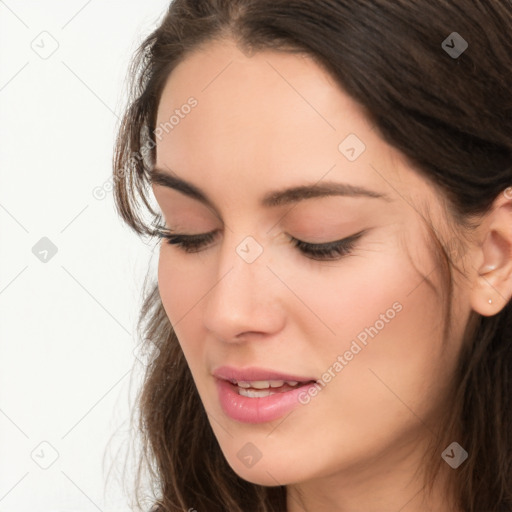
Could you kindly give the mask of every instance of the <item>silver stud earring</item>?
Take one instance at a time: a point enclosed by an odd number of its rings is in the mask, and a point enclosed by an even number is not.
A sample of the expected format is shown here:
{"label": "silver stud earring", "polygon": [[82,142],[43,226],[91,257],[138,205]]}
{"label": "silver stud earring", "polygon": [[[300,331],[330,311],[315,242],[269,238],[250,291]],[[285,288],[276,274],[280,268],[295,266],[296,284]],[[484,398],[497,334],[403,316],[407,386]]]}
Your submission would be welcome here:
{"label": "silver stud earring", "polygon": [[488,303],[489,301],[489,304],[492,304],[492,299],[489,299]]}

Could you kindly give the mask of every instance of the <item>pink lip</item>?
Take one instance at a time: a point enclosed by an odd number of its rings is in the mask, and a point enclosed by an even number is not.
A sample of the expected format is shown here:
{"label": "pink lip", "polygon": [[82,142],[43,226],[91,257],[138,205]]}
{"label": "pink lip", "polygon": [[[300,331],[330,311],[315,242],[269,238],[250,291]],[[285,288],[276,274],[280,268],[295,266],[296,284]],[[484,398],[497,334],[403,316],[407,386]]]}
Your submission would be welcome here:
{"label": "pink lip", "polygon": [[[246,423],[263,423],[278,419],[301,403],[299,398],[302,393],[307,394],[310,387],[315,386],[315,379],[252,367],[243,370],[225,366],[216,369],[213,373],[215,377],[221,407],[225,414],[234,420]],[[252,398],[240,395],[237,390],[237,386],[229,381],[245,381],[265,380],[279,380],[305,382],[303,385],[285,392],[280,392],[264,397]]]}
{"label": "pink lip", "polygon": [[278,380],[303,382],[316,381],[316,378],[312,377],[307,377],[282,373],[277,371],[256,367],[249,367],[241,369],[230,366],[222,366],[215,369],[212,373],[217,378],[229,381],[247,381],[270,380]]}

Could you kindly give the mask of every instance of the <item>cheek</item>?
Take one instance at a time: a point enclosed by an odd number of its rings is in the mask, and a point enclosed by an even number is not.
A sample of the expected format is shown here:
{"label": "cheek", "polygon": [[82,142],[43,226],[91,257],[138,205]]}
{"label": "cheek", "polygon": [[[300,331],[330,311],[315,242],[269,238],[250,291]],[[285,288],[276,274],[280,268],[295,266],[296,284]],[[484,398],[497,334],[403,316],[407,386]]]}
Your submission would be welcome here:
{"label": "cheek", "polygon": [[176,273],[168,258],[165,255],[166,249],[164,245],[166,242],[163,241],[161,246],[158,264],[158,282],[159,292],[163,306],[169,319],[174,326],[179,317],[179,313],[177,310],[178,303],[177,299],[176,288],[181,289],[180,283],[175,281],[179,278],[179,273]]}
{"label": "cheek", "polygon": [[199,254],[185,255],[177,254],[177,248],[166,246],[164,241],[161,247],[158,264],[158,283],[160,296],[166,315],[171,323],[188,364],[195,378],[203,373],[207,365],[205,361],[206,352],[205,337],[202,314],[208,290],[211,289],[212,273]]}
{"label": "cheek", "polygon": [[176,251],[174,248],[165,246],[163,241],[160,251],[158,266],[158,281],[159,291],[163,306],[168,317],[180,341],[188,338],[180,336],[180,332],[188,325],[190,326],[189,317],[194,316],[194,306],[201,296],[200,289],[200,284],[202,280],[198,278],[198,270],[197,266],[180,264],[180,259],[169,253]]}
{"label": "cheek", "polygon": [[[446,357],[443,343],[440,298],[424,278],[434,268],[426,261],[420,266],[415,262],[418,271],[405,255],[380,253],[378,264],[367,264],[364,271],[343,272],[343,277],[327,280],[311,295],[311,310],[321,311],[321,319],[336,333],[318,338],[316,352],[321,354],[320,372],[331,373],[321,379],[329,381],[319,393],[326,398],[316,401],[323,414],[339,417],[339,424],[344,424],[355,438],[361,434],[361,429],[366,429],[369,436],[376,436],[375,425],[395,431],[400,423],[406,424],[415,419],[410,409],[422,416],[432,411],[455,364],[455,359]],[[440,287],[433,272],[430,276],[436,289]],[[340,404],[340,409],[332,407],[333,403]]]}
{"label": "cheek", "polygon": [[308,325],[308,332],[314,328],[318,340],[323,340],[319,348],[330,346],[336,352],[345,347],[349,349],[351,339],[378,321],[381,327],[380,315],[383,314],[392,319],[403,314],[396,311],[413,296],[407,296],[421,278],[410,266],[409,262],[401,255],[383,250],[374,257],[355,257],[336,263],[337,268],[327,267],[323,269],[297,272],[294,268],[282,269],[281,275],[284,281],[293,285],[293,291],[302,302],[289,300],[289,305],[294,304],[293,319],[304,327]]}
{"label": "cheek", "polygon": [[432,257],[425,247],[422,232],[408,234],[412,248],[412,254],[404,248],[397,237],[388,237],[394,241],[384,244],[371,243],[363,246],[360,251],[330,266],[316,270],[297,272],[294,268],[288,269],[287,282],[293,283],[293,289],[315,315],[302,309],[302,314],[295,310],[293,317],[304,329],[316,331],[317,346],[314,348],[334,362],[337,356],[350,349],[355,339],[361,348],[356,359],[367,365],[373,359],[399,365],[417,357],[422,358],[425,353],[436,355],[436,339],[440,338],[440,284]]}

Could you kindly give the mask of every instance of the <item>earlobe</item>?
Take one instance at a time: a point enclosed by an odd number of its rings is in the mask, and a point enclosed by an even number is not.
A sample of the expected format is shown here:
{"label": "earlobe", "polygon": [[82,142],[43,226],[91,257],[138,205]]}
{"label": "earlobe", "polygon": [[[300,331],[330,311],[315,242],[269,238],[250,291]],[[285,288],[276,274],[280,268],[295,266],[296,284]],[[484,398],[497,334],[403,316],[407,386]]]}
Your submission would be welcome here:
{"label": "earlobe", "polygon": [[492,316],[500,312],[512,298],[512,198],[506,194],[502,194],[498,198],[480,226],[480,239],[484,242],[475,254],[475,267],[476,272],[471,292],[471,305],[476,312],[484,316]]}
{"label": "earlobe", "polygon": [[509,260],[509,265],[485,272],[480,270],[475,278],[475,282],[471,292],[471,305],[476,312],[484,316],[492,316],[500,312],[512,298],[512,260]]}

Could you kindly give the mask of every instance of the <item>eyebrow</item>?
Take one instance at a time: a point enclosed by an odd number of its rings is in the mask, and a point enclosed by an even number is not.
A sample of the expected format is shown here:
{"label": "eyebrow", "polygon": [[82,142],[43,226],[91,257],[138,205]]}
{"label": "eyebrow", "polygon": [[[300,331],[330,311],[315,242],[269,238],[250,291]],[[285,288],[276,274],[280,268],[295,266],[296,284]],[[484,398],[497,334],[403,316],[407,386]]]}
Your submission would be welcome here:
{"label": "eyebrow", "polygon": [[[263,207],[273,207],[295,203],[306,199],[331,196],[365,197],[382,199],[386,201],[392,201],[388,195],[376,192],[362,187],[344,183],[328,181],[326,181],[312,185],[306,184],[270,192],[264,195],[260,202]],[[215,205],[202,190],[195,185],[184,180],[176,175],[155,167],[150,172],[150,180],[152,184],[159,185],[173,189],[180,192],[189,197],[197,200],[216,211]]]}

